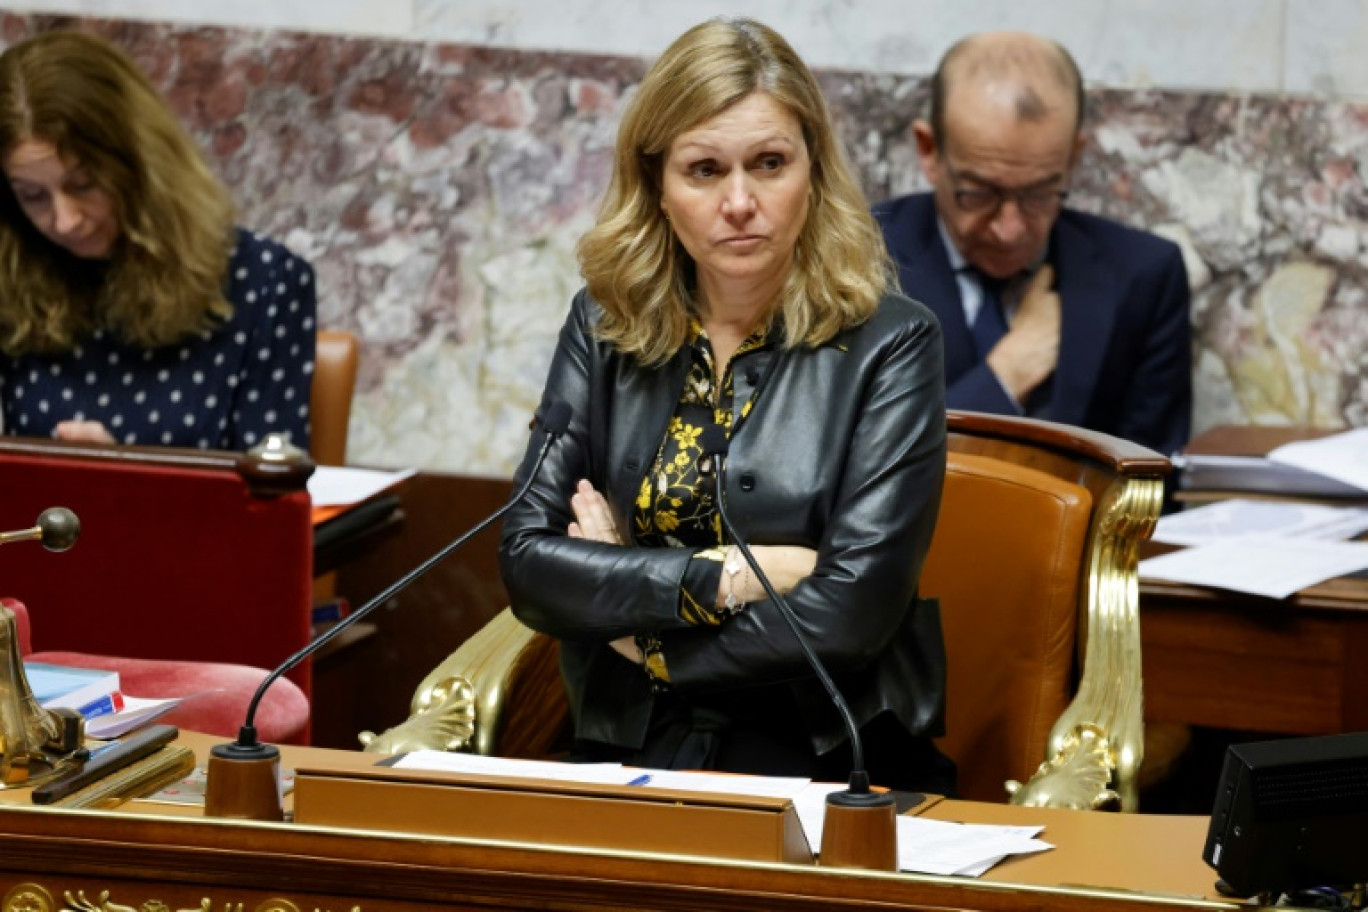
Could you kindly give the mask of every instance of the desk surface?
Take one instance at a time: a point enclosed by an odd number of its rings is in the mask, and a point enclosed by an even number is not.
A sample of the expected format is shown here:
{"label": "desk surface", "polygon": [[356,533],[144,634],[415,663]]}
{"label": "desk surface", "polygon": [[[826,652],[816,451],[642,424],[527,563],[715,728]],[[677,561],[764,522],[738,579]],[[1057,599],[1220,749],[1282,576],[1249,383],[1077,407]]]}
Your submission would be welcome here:
{"label": "desk surface", "polygon": [[[65,906],[15,905],[7,896],[3,910],[71,908],[117,912],[130,907],[181,909],[283,912],[293,909],[622,909],[866,909],[885,906],[936,909],[1035,909],[1241,908],[1213,894],[1214,873],[1200,860],[1206,818],[1116,815],[943,801],[929,808],[927,816],[972,822],[1045,824],[1043,838],[1059,846],[1052,852],[1005,861],[982,879],[942,878],[660,856],[636,852],[597,852],[513,843],[203,819],[196,809],[136,801],[116,811],[73,811],[25,806],[26,791],[0,793],[7,807],[0,814],[0,895],[71,898]],[[355,768],[373,764],[377,756],[307,748],[284,748],[285,764]],[[215,740],[188,734],[182,739],[202,753]]]}

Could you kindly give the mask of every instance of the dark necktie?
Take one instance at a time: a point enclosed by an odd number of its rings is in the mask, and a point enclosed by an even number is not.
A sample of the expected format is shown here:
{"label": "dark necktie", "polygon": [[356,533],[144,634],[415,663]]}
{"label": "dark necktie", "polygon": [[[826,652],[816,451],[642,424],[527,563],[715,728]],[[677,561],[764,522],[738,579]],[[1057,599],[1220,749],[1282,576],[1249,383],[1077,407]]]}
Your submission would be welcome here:
{"label": "dark necktie", "polygon": [[1007,333],[1007,324],[1002,302],[1003,294],[1011,280],[994,278],[975,269],[970,272],[979,283],[983,293],[980,307],[971,329],[971,333],[979,359],[984,360],[997,343]]}

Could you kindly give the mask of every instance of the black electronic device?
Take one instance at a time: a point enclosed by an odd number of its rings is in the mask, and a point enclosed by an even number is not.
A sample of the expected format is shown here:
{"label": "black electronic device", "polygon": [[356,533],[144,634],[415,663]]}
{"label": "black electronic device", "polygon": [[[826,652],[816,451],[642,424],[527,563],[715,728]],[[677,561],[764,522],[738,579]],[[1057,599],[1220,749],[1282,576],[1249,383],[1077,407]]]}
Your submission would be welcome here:
{"label": "black electronic device", "polygon": [[1202,858],[1220,874],[1219,889],[1229,895],[1249,896],[1368,882],[1368,732],[1245,743],[1228,747]]}

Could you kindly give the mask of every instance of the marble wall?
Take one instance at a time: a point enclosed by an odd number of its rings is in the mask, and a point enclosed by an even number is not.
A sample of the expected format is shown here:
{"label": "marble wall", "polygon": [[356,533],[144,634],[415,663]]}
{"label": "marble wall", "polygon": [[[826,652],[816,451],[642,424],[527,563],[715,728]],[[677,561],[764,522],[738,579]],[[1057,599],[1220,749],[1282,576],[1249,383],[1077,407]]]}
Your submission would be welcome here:
{"label": "marble wall", "polygon": [[[0,38],[9,43],[39,29],[74,24],[101,32],[128,49],[149,72],[202,142],[240,202],[242,223],[274,235],[314,262],[319,272],[321,324],[358,331],[366,348],[349,454],[353,462],[506,475],[520,454],[557,329],[578,281],[573,251],[607,179],[615,123],[625,96],[645,69],[643,57],[494,47],[486,44],[114,20],[87,20],[0,13]],[[1226,421],[1341,425],[1368,423],[1368,319],[1363,251],[1368,244],[1368,106],[1334,91],[1293,97],[1264,91],[1283,82],[1246,90],[1106,88],[1091,92],[1090,146],[1076,179],[1076,205],[1161,232],[1183,245],[1193,282],[1198,349],[1198,428]],[[924,102],[924,78],[885,69],[878,57],[866,68],[823,68],[820,76],[869,195],[875,200],[919,187],[909,124]],[[1286,12],[1289,1],[1249,5]],[[1212,3],[1185,3],[1197,16]]]}

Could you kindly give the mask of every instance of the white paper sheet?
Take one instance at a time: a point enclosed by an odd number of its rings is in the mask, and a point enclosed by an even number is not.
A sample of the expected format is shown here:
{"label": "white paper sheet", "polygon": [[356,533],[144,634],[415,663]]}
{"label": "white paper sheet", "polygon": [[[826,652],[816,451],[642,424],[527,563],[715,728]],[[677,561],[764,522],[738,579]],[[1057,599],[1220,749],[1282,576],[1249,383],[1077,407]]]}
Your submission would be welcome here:
{"label": "white paper sheet", "polygon": [[1250,500],[1236,498],[1188,509],[1159,518],[1153,537],[1155,541],[1190,546],[1257,536],[1280,536],[1306,539],[1347,540],[1368,529],[1368,508],[1326,506],[1293,502]]}
{"label": "white paper sheet", "polygon": [[124,696],[124,709],[115,713],[87,718],[85,726],[86,736],[96,739],[106,739],[115,738],[144,726],[179,706],[183,701],[179,698],[152,699]]}
{"label": "white paper sheet", "polygon": [[749,776],[636,768],[614,763],[588,764],[511,759],[469,754],[423,750],[406,754],[394,764],[395,768],[438,770],[523,778],[536,778],[565,782],[643,786],[666,789],[764,797],[794,798],[807,787],[811,780],[803,778]]}
{"label": "white paper sheet", "polygon": [[427,750],[407,753],[394,763],[394,768],[458,772],[484,775],[542,779],[557,781],[625,785],[639,773],[616,763],[580,764],[500,758],[473,754]]}
{"label": "white paper sheet", "polygon": [[897,818],[899,871],[942,875],[979,876],[1007,855],[1034,853],[1054,848],[1053,844],[1034,838],[1044,827],[1017,827],[954,823],[904,815]]}
{"label": "white paper sheet", "polygon": [[384,491],[416,473],[415,469],[396,471],[384,471],[347,467],[317,466],[312,476],[308,479],[307,488],[314,507],[344,506],[359,503]]}
{"label": "white paper sheet", "polygon": [[1276,448],[1267,454],[1270,460],[1317,472],[1363,489],[1368,495],[1368,428],[1360,428],[1313,440],[1293,442]]}
{"label": "white paper sheet", "polygon": [[1144,560],[1139,565],[1140,577],[1209,586],[1282,599],[1314,584],[1368,567],[1368,543],[1341,542],[1287,538],[1251,538],[1215,542]]}

